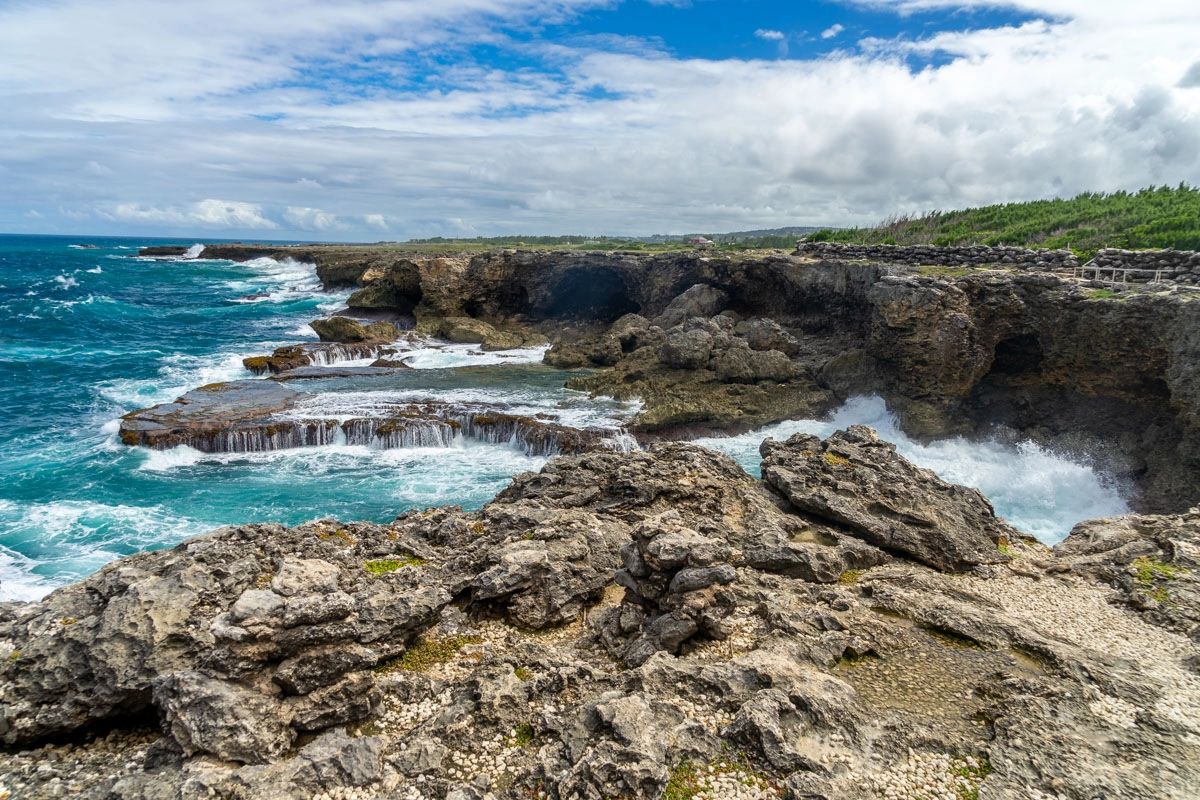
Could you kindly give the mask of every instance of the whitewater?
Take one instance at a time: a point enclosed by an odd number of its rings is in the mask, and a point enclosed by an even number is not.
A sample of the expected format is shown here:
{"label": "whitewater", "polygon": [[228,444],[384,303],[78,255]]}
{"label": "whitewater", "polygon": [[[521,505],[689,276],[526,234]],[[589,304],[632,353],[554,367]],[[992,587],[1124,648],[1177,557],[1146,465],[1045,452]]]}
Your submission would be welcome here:
{"label": "whitewater", "polygon": [[[514,474],[539,468],[548,460],[507,443],[485,443],[459,437],[435,447],[380,449],[342,444],[260,453],[204,454],[187,447],[160,452],[122,446],[116,435],[121,414],[176,398],[197,385],[254,377],[241,366],[243,357],[269,354],[275,347],[317,340],[307,322],[345,307],[347,292],[324,292],[311,264],[260,259],[244,263],[196,259],[201,249],[191,241],[0,236],[0,406],[10,433],[0,444],[0,600],[35,599],[122,556],[168,545],[223,525],[275,521],[292,524],[320,517],[383,522],[408,509],[451,504],[477,509],[506,485]],[[737,437],[704,439],[701,443],[728,453],[756,475],[759,445],[764,437],[785,438],[798,430],[823,436],[853,423],[870,424],[912,461],[956,482],[979,487],[1014,525],[1050,544],[1061,539],[1078,520],[1128,511],[1118,489],[1091,468],[1029,445],[1014,446],[953,440],[922,445],[905,437],[878,398],[858,398],[824,421],[793,421]],[[637,411],[636,405],[591,399],[562,387],[572,373],[541,366],[542,348],[487,354],[473,346],[421,341],[406,346],[405,362],[415,369],[370,379],[325,378],[292,385],[311,394],[303,415],[343,420],[373,408],[426,400],[488,404],[513,414],[542,415],[567,426],[608,428],[625,445],[619,426]],[[180,259],[136,258],[138,248],[163,243],[193,247]],[[325,366],[356,366],[370,362],[329,359]]]}

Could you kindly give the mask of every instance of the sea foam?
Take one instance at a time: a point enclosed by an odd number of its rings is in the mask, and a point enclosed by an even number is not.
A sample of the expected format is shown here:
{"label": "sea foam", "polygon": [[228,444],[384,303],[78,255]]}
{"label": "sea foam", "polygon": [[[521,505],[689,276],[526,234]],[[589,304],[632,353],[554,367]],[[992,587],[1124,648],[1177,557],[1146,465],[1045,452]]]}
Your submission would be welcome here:
{"label": "sea foam", "polygon": [[1044,449],[1029,441],[1016,446],[955,438],[920,444],[904,434],[880,397],[852,398],[825,421],[807,420],[784,422],[738,436],[702,438],[696,442],[731,455],[751,474],[759,475],[758,447],[766,437],[782,440],[801,432],[824,437],[857,423],[873,427],[881,437],[896,444],[899,453],[916,465],[930,469],[947,481],[978,488],[990,499],[998,515],[1006,517],[1013,526],[1049,544],[1061,541],[1075,524],[1082,520],[1128,513],[1130,508],[1113,481],[1091,467]]}

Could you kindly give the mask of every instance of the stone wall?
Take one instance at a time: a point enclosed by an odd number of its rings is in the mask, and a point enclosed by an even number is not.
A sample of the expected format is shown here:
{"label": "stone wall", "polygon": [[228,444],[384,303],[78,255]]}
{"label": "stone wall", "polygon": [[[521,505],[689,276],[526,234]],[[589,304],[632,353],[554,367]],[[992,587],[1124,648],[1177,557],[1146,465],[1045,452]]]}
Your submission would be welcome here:
{"label": "stone wall", "polygon": [[[1073,272],[1081,265],[1076,255],[1068,250],[1056,250],[977,246],[961,247],[941,247],[929,245],[860,245],[830,242],[811,242],[799,241],[796,254],[836,260],[861,260],[910,265],[956,267],[998,266],[1033,271]],[[1168,250],[1128,250],[1109,248],[1100,250],[1094,259],[1084,265],[1083,276],[1105,281],[1130,282],[1149,282],[1157,279],[1189,284],[1200,284],[1200,252]],[[1126,275],[1122,270],[1133,270]]]}
{"label": "stone wall", "polygon": [[930,245],[860,245],[830,242],[801,242],[797,244],[797,254],[832,259],[878,261],[897,264],[963,267],[994,265],[1044,271],[1060,271],[1078,266],[1078,258],[1070,250],[1037,250],[1014,247],[990,247],[984,246],[942,247]]}
{"label": "stone wall", "polygon": [[[1127,275],[1129,281],[1148,281],[1156,278],[1191,284],[1200,283],[1200,251],[1151,250],[1135,251],[1111,248],[1100,250],[1087,267],[1089,276],[1092,268],[1099,268],[1102,278],[1109,278],[1108,270],[1138,270]],[[1116,279],[1120,280],[1121,276],[1119,272]]]}

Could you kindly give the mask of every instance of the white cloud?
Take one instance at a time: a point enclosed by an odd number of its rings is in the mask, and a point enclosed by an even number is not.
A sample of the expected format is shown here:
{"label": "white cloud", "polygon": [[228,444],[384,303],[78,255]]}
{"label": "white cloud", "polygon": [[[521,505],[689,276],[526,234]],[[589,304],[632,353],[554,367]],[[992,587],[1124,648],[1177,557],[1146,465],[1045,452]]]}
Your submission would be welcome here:
{"label": "white cloud", "polygon": [[338,217],[334,214],[328,213],[319,209],[303,207],[288,207],[283,213],[283,218],[292,228],[303,231],[327,231],[338,227]]}
{"label": "white cloud", "polygon": [[1200,60],[1190,66],[1177,85],[1179,88],[1200,88]]}
{"label": "white cloud", "polygon": [[836,37],[844,30],[844,26],[840,24],[834,24],[820,33],[821,39],[830,39]]}
{"label": "white cloud", "polygon": [[96,208],[97,213],[106,218],[124,222],[170,225],[197,225],[214,228],[267,229],[277,228],[278,224],[262,215],[261,206],[251,203],[206,199],[184,207],[149,207],[134,203],[120,203],[111,208]]}
{"label": "white cloud", "polygon": [[760,28],[755,31],[755,36],[762,39],[770,41],[782,41],[786,36],[780,31]]}
{"label": "white cloud", "polygon": [[[864,47],[810,60],[683,60],[634,41],[513,42],[491,24],[502,13],[514,25],[603,3],[538,0],[348,0],[344,3],[214,0],[211,14],[192,2],[57,0],[53,3],[8,5],[0,14],[0,108],[5,108],[0,161],[9,206],[0,207],[0,230],[17,227],[26,208],[43,213],[45,225],[93,210],[89,231],[102,219],[118,230],[326,230],[339,236],[396,235],[724,230],[785,224],[866,224],[891,213],[1200,180],[1200,93],[1190,87],[1200,12],[1190,0],[1162,0],[1136,6],[1114,0],[1021,0],[1020,6],[1046,18],[1022,25],[866,42]],[[402,59],[367,92],[296,80],[302,67],[336,77],[359,68],[354,52],[394,54],[412,46],[444,56],[451,38],[462,44],[485,42],[520,57],[521,68],[454,62],[431,88],[408,85]],[[960,3],[881,0],[873,5],[897,11]],[[147,23],[134,38],[125,34],[142,15]],[[189,199],[251,197],[252,203]]]}

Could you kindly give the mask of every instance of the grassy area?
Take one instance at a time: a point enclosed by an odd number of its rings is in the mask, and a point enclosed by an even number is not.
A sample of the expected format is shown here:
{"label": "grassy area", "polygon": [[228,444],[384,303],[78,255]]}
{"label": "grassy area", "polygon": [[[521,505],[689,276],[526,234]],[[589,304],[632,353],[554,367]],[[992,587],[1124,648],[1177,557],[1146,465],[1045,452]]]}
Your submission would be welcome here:
{"label": "grassy area", "polygon": [[833,241],[863,244],[1006,245],[1042,248],[1069,248],[1088,259],[1104,246],[1137,249],[1170,248],[1182,250],[1200,249],[1200,190],[1181,183],[1178,187],[1152,187],[1135,192],[1086,193],[1073,198],[1007,204],[945,212],[934,212],[920,217],[896,216],[875,227],[820,231],[809,236],[809,241]]}

